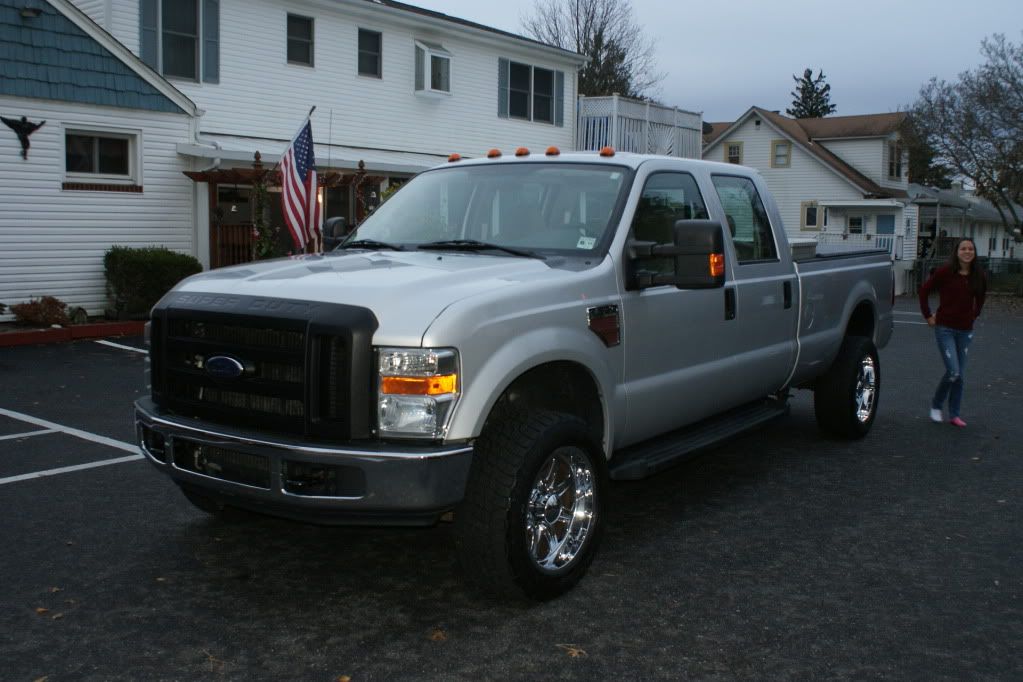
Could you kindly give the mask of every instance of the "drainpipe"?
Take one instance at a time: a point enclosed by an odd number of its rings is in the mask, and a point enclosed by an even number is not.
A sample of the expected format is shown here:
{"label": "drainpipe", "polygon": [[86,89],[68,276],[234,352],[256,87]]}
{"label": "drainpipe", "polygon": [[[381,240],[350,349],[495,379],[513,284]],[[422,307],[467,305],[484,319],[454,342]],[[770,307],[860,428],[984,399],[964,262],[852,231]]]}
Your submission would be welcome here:
{"label": "drainpipe", "polygon": [[[193,134],[195,142],[200,146],[207,145],[211,145],[219,152],[222,148],[221,144],[215,140],[204,140],[200,138],[201,133],[198,129],[198,121]],[[202,169],[200,172],[207,172],[213,170],[219,169],[222,160],[219,154],[214,159],[213,163],[210,167]],[[205,111],[200,110],[199,117],[205,114]]]}

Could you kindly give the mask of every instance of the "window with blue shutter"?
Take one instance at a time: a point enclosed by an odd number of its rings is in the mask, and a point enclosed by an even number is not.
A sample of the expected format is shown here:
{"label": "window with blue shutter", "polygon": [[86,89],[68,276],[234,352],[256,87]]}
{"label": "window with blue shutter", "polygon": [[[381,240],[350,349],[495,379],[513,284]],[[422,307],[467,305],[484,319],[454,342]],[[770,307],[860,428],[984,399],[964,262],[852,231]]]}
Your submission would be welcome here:
{"label": "window with blue shutter", "polygon": [[140,57],[145,63],[165,76],[215,83],[219,81],[219,0],[140,0],[139,7],[140,39]]}
{"label": "window with blue shutter", "polygon": [[564,126],[564,72],[530,65],[499,58],[498,89],[498,116],[502,118],[513,118]]}

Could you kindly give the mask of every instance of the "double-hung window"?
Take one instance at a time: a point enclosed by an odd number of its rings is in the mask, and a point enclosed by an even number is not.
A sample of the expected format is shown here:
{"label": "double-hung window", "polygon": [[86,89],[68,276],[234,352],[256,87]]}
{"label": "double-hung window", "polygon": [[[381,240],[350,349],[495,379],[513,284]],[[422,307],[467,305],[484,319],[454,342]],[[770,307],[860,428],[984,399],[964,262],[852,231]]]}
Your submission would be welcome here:
{"label": "double-hung window", "polygon": [[451,89],[450,76],[451,54],[440,44],[418,40],[415,43],[415,89],[417,93],[426,94],[434,93],[441,94],[449,94]]}
{"label": "double-hung window", "polygon": [[499,59],[499,116],[558,125],[563,126],[563,109],[564,73],[556,70],[503,59]]}
{"label": "double-hung window", "polygon": [[219,10],[220,0],[140,0],[139,6],[140,28],[140,56],[145,63],[163,75],[169,77],[215,83],[219,81]]}
{"label": "double-hung window", "polygon": [[740,165],[743,163],[743,143],[741,142],[732,142],[724,144],[725,154],[725,161],[728,163]]}
{"label": "double-hung window", "polygon": [[287,14],[287,63],[294,64],[313,66],[314,62],[314,23],[312,18],[291,14]]}
{"label": "double-hung window", "polygon": [[902,162],[903,150],[901,141],[890,141],[888,144],[888,177],[891,179],[901,179],[902,175]]}
{"label": "double-hung window", "polygon": [[801,203],[801,229],[806,230],[815,231],[820,229],[821,221],[821,211],[816,201],[806,201]]}
{"label": "double-hung window", "polygon": [[382,74],[382,37],[381,33],[364,29],[358,29],[358,74],[380,78]]}
{"label": "double-hung window", "polygon": [[849,216],[847,220],[848,234],[864,234],[864,218],[861,216]]}
{"label": "double-hung window", "polygon": [[786,140],[773,140],[772,145],[771,168],[788,168],[791,164],[791,157],[792,149],[791,144]]}

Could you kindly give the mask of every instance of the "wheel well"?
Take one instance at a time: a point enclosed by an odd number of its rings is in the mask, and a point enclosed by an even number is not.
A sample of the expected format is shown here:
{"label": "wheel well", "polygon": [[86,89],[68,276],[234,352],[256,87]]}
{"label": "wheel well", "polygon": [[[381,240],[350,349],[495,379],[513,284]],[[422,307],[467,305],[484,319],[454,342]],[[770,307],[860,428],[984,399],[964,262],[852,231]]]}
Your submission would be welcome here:
{"label": "wheel well", "polygon": [[583,420],[597,443],[602,443],[604,439],[604,415],[598,385],[588,370],[575,363],[562,361],[544,364],[531,369],[513,381],[497,401],[491,414],[498,412],[501,408],[513,406],[519,408],[549,410],[573,415]]}
{"label": "wheel well", "polygon": [[850,317],[846,330],[845,336],[861,336],[873,339],[875,323],[873,308],[869,302],[864,301],[857,305]]}

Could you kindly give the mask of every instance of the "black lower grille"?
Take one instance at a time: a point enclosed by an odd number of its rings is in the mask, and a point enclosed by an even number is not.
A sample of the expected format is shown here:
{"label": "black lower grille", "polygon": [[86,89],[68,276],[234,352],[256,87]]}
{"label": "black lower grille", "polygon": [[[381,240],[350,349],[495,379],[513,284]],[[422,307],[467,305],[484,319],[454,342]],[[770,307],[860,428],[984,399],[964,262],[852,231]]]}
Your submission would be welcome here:
{"label": "black lower grille", "polygon": [[222,480],[266,489],[270,489],[270,472],[269,459],[264,456],[239,452],[215,446],[206,445],[184,439],[174,439],[173,444],[174,463],[176,467]]}

